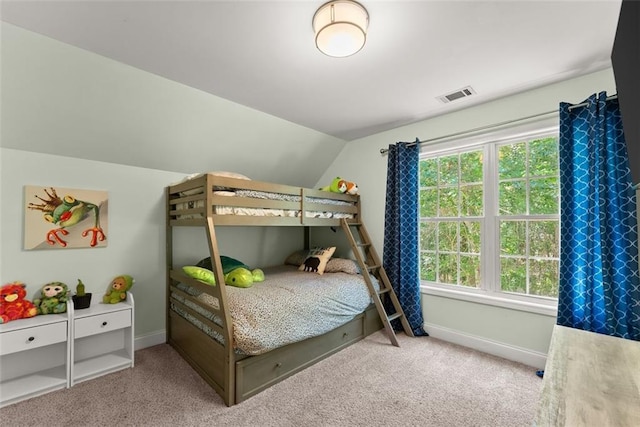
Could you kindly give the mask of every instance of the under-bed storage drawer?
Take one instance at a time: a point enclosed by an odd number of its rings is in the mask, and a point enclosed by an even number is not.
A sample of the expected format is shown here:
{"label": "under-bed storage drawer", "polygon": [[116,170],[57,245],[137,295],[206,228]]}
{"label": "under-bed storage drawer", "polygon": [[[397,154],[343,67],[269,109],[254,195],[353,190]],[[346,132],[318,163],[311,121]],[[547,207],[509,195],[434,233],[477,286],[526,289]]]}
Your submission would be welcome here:
{"label": "under-bed storage drawer", "polygon": [[210,385],[215,388],[220,388],[224,386],[224,376],[225,372],[224,355],[224,348],[219,343],[173,311],[169,310],[169,318],[171,334],[169,342]]}
{"label": "under-bed storage drawer", "polygon": [[236,363],[236,404],[303,369],[342,349],[352,343],[364,337],[364,315],[362,314],[344,325],[323,335],[283,347],[258,356],[249,357]]}

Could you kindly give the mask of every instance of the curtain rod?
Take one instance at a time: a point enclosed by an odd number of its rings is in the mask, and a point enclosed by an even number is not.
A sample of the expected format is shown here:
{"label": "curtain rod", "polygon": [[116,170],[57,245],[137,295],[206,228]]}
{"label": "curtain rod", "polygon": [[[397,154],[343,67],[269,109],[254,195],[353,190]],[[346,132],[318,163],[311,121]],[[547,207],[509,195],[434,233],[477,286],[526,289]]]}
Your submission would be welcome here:
{"label": "curtain rod", "polygon": [[[588,102],[584,102],[579,104],[569,106],[569,111],[570,111],[576,108],[583,107],[588,105]],[[613,94],[615,95],[608,96],[606,99],[606,101],[607,101],[619,98],[617,94]]]}
{"label": "curtain rod", "polygon": [[[511,124],[520,122],[556,113],[557,114],[559,110],[553,110],[517,119],[510,120],[490,125],[483,126],[472,129],[438,137],[426,140],[406,143],[408,147],[417,144],[423,144],[437,141],[451,138],[453,137],[466,135],[485,130],[488,130]],[[568,108],[571,110],[588,105],[585,101],[584,103],[573,105]],[[385,154],[389,151],[387,147],[380,149],[380,154]],[[606,100],[617,99],[617,94],[605,98]]]}

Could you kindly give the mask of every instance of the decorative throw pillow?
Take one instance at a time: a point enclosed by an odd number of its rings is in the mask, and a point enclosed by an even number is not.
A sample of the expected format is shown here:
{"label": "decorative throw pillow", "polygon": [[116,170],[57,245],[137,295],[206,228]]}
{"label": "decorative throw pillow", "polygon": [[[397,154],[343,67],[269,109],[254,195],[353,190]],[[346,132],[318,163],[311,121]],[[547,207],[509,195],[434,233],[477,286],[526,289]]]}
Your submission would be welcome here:
{"label": "decorative throw pillow", "polygon": [[360,274],[360,269],[356,261],[351,259],[339,258],[331,258],[327,263],[324,271],[325,273],[338,272],[343,272],[349,274]]}
{"label": "decorative throw pillow", "polygon": [[301,249],[303,250],[299,250],[292,253],[285,259],[284,264],[287,265],[293,265],[298,267],[299,266],[303,263],[309,254],[309,250],[305,249]]}
{"label": "decorative throw pillow", "polygon": [[323,274],[327,263],[335,251],[336,247],[330,247],[326,248],[315,248],[310,250],[308,255],[304,262],[299,266],[299,271],[314,272],[321,275]]}
{"label": "decorative throw pillow", "polygon": [[215,277],[213,271],[208,269],[196,266],[184,266],[182,268],[185,274],[193,278],[203,282],[210,285],[215,285]]}

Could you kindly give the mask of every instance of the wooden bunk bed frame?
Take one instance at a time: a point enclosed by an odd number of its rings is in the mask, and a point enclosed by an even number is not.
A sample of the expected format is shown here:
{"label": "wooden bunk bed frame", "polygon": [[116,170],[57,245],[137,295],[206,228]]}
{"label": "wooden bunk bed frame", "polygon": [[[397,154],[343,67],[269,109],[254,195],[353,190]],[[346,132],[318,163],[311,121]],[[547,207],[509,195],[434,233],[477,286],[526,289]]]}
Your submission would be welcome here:
{"label": "wooden bunk bed frame", "polygon": [[[228,311],[223,272],[215,231],[216,226],[305,226],[304,246],[309,247],[309,227],[341,227],[341,219],[307,217],[306,213],[326,211],[348,213],[357,221],[360,217],[360,199],[356,196],[257,181],[223,177],[212,174],[203,175],[166,188],[167,232],[167,341],[222,398],[227,406],[232,406],[252,396],[382,328],[383,324],[374,304],[349,322],[323,335],[281,347],[260,355],[252,356],[240,355],[234,351],[232,321]],[[173,265],[173,228],[183,226],[205,227],[217,286],[209,286],[185,275],[180,268]],[[212,312],[212,307],[175,287],[180,281],[216,298],[220,304],[217,314],[222,321],[220,326],[201,315],[172,296],[173,293]],[[220,188],[241,189],[300,196],[300,202],[283,201],[218,195],[213,191]],[[288,209],[300,212],[296,217],[233,215],[215,214],[217,207]],[[224,343],[215,340],[170,308],[174,304],[222,336]],[[324,205],[319,199],[347,201],[348,205]]]}

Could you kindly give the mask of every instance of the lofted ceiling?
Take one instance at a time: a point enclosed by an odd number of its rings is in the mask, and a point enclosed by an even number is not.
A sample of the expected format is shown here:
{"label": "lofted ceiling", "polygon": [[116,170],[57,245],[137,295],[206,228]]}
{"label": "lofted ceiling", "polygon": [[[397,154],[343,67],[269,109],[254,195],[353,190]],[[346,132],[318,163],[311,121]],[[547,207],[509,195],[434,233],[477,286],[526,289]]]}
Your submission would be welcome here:
{"label": "lofted ceiling", "polygon": [[[370,14],[367,43],[359,53],[347,58],[326,57],[315,48],[311,23],[314,12],[324,1],[155,1],[151,0],[117,1],[79,0],[18,1],[2,0],[0,17],[4,21],[286,120],[348,141],[547,84],[610,67],[610,60],[621,0],[495,1],[390,1],[360,0]],[[471,85],[476,94],[445,104],[438,97]]]}

